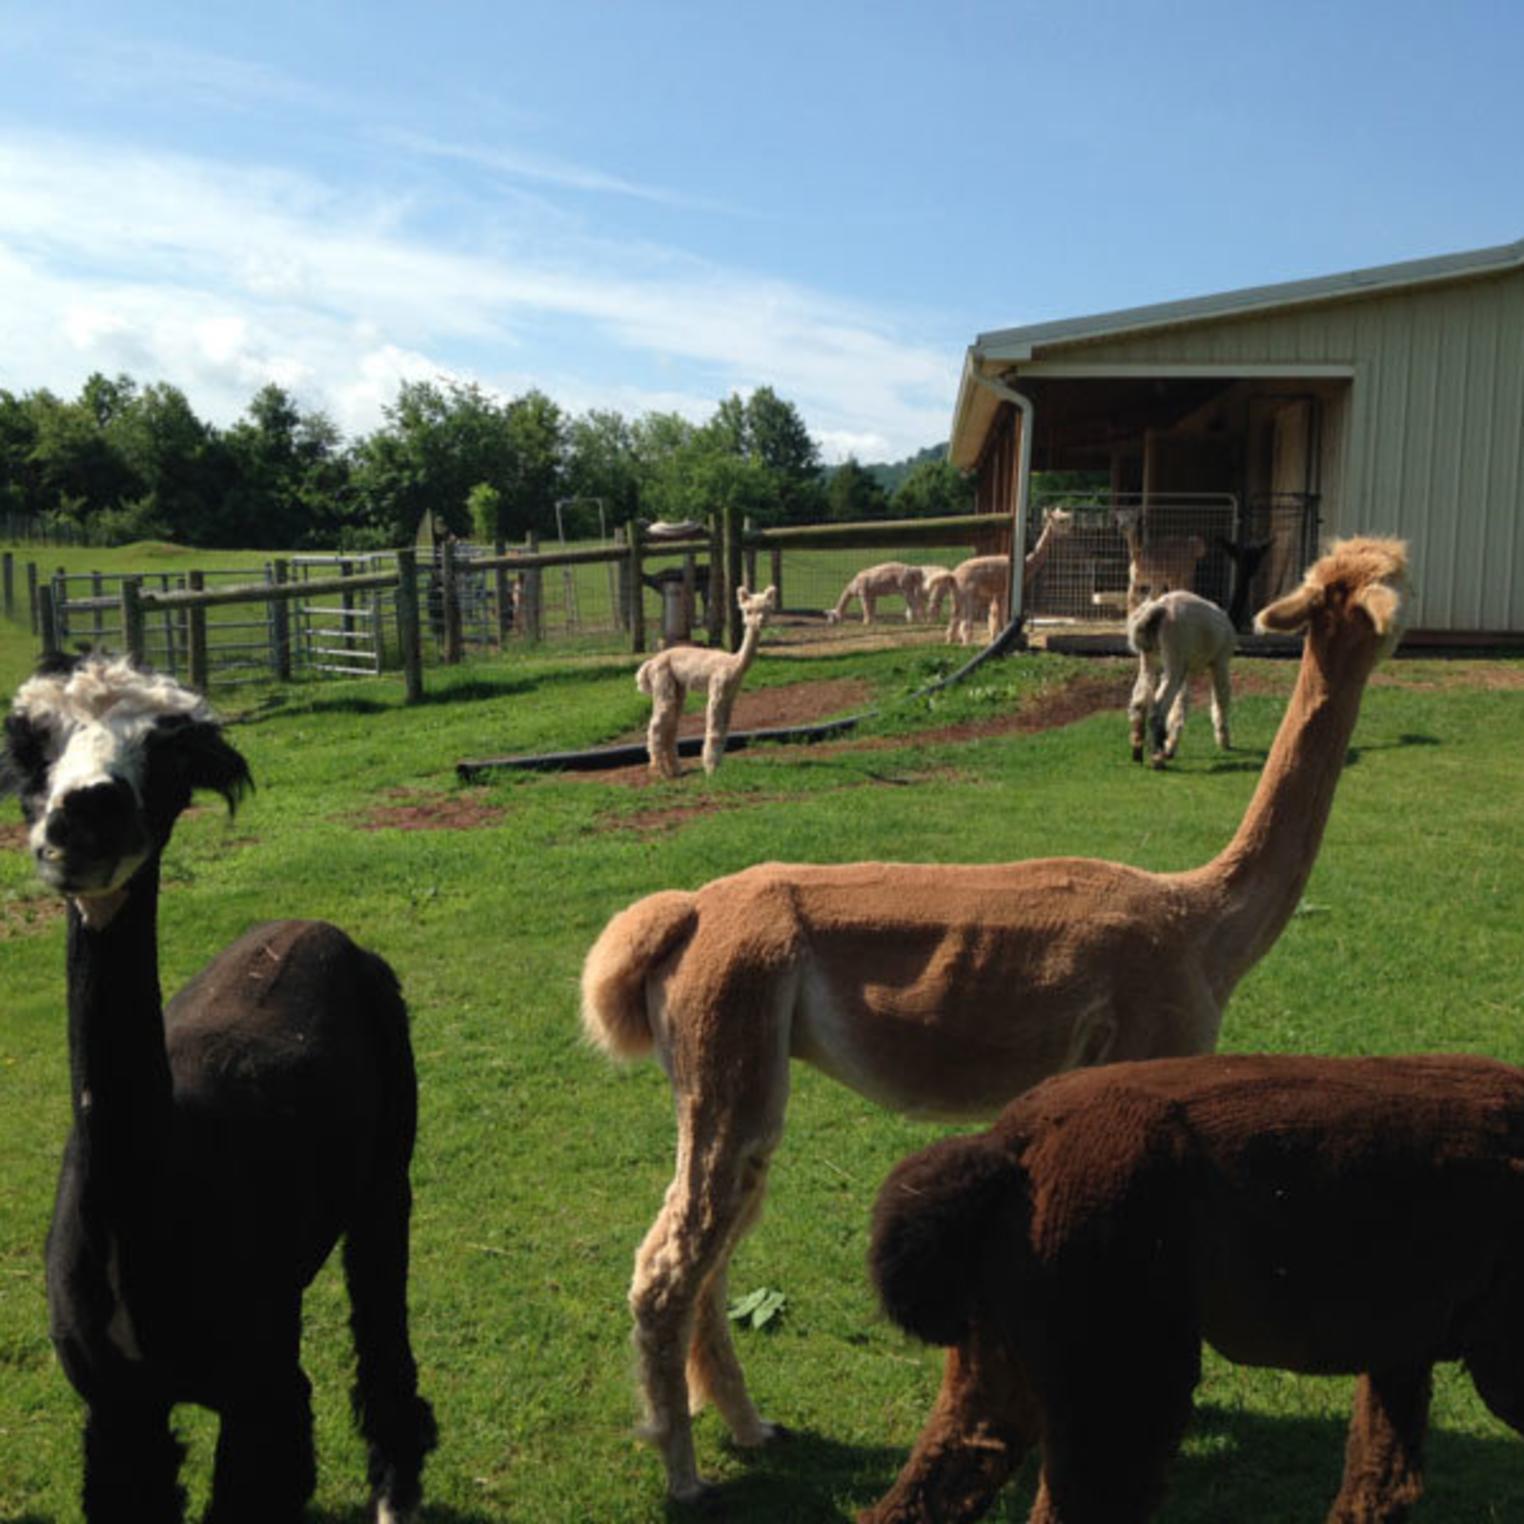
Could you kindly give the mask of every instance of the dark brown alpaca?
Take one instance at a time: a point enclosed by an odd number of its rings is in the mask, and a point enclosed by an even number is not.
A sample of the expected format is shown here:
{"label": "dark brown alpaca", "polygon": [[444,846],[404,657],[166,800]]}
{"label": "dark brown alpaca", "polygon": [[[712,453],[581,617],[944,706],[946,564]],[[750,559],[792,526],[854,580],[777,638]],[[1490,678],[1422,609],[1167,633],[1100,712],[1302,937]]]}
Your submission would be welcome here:
{"label": "dark brown alpaca", "polygon": [[423,1459],[436,1440],[431,1408],[418,1394],[405,1302],[417,1089],[405,1007],[392,969],[327,922],[283,920],[256,927],[224,951],[165,1007],[160,994],[156,924],[161,854],[193,791],[216,791],[232,806],[249,784],[249,772],[198,694],[118,660],[53,661],[15,694],[0,755],[0,789],[19,793],[39,876],[68,901],[67,1006],[73,1124],[65,1149],[45,1261],[51,1332],[63,1369],[85,1403],[83,1511],[90,1524],[178,1524],[185,1506],[170,1408],[187,1401],[215,1410],[221,1420],[207,1524],[298,1524],[315,1482],[309,1383],[300,1365],[302,1293],[342,1235],[357,1364],[352,1405],[368,1449],[372,1520],[400,1524],[417,1508]]}
{"label": "dark brown alpaca", "polygon": [[867,1524],[977,1519],[1032,1445],[1041,1445],[1042,1481],[1028,1524],[1132,1524],[1152,1518],[1190,1412],[1203,1338],[1232,1361],[1305,1373],[1359,1373],[1342,1483],[1329,1524],[1403,1520],[1422,1489],[1422,1454],[1433,1364],[1463,1359],[1482,1401],[1503,1421],[1524,1434],[1524,1071],[1477,1057],[1435,1056],[1379,1059],[1214,1056],[1128,1063],[1054,1077],[1011,1104],[987,1133],[943,1141],[902,1161],[879,1192],[870,1255],[871,1270],[890,1319],[921,1339],[952,1346],[938,1402],[894,1488],[861,1518]]}

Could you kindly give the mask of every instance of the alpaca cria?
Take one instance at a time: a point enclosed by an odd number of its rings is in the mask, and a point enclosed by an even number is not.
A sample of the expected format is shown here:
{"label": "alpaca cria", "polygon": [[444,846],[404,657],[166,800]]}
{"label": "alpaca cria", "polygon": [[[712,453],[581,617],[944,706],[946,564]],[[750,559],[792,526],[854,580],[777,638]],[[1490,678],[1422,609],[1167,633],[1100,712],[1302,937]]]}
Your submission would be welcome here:
{"label": "alpaca cria", "polygon": [[1215,604],[1191,592],[1176,590],[1144,603],[1127,618],[1127,643],[1139,657],[1139,670],[1129,705],[1130,732],[1133,760],[1142,761],[1145,733],[1151,730],[1153,767],[1162,767],[1175,753],[1185,724],[1191,676],[1211,672],[1211,711],[1215,738],[1220,749],[1230,748],[1229,719],[1231,704],[1230,662],[1236,647],[1236,633],[1232,618]]}
{"label": "alpaca cria", "polygon": [[1050,1073],[1087,1064],[1211,1051],[1232,989],[1274,942],[1296,907],[1315,859],[1369,673],[1396,642],[1406,552],[1398,541],[1360,539],[1334,547],[1296,592],[1260,613],[1266,627],[1308,632],[1298,681],[1256,791],[1234,838],[1213,862],[1191,872],[1158,874],[1110,862],[1069,858],[974,866],[867,862],[840,866],[761,864],[696,890],[654,893],[612,918],[587,957],[582,980],[584,1030],[611,1055],[631,1058],[655,1051],[674,1088],[678,1123],[677,1170],[664,1205],[637,1253],[631,1295],[640,1383],[674,1496],[700,1492],[688,1404],[711,1397],[740,1444],[760,1445],[773,1431],[752,1406],[727,1328],[725,1274],[736,1243],[759,1213],[769,1161],[782,1133],[792,1056],[807,1061],[880,1103],[922,1116],[983,1117]]}
{"label": "alpaca cria", "polygon": [[[953,610],[946,637],[949,642],[968,644],[971,639],[974,619],[982,608],[987,610],[988,635],[992,641],[1008,621],[1007,584],[1010,564],[1005,556],[993,555],[969,558],[953,570],[951,583],[946,588],[953,601]],[[1072,513],[1055,508],[1046,514],[1038,540],[1023,561],[1023,589],[1030,588],[1051,554],[1054,540],[1072,532]],[[940,587],[936,599],[938,606],[942,595]]]}
{"label": "alpaca cria", "polygon": [[67,1001],[73,1124],[65,1149],[46,1257],[51,1334],[66,1375],[85,1402],[83,1506],[89,1524],[169,1524],[184,1515],[171,1405],[194,1401],[220,1415],[210,1510],[212,1524],[299,1520],[315,1485],[310,1386],[299,1364],[302,1293],[341,1236],[358,1364],[352,1404],[368,1449],[372,1518],[383,1524],[409,1517],[419,1499],[422,1462],[436,1439],[431,1409],[418,1394],[406,1319],[410,1172],[417,1090],[405,1008],[392,969],[326,922],[285,920],[262,925],[232,944],[164,1008],[158,980],[157,913],[161,854],[195,790],[217,791],[232,809],[249,784],[248,769],[198,695],[122,661],[56,659],[18,690],[6,722],[0,786],[18,791],[39,876],[68,901]]}
{"label": "alpaca cria", "polygon": [[677,731],[688,689],[702,685],[708,692],[703,759],[704,772],[713,774],[723,758],[735,699],[745,674],[756,653],[761,630],[776,607],[776,589],[771,586],[755,596],[743,586],[737,589],[737,601],[743,616],[744,634],[741,646],[732,654],[717,648],[675,645],[643,663],[635,675],[638,689],[652,698],[653,710],[648,730],[649,767],[652,773],[669,779],[678,777]]}
{"label": "alpaca cria", "polygon": [[1191,590],[1197,566],[1207,551],[1206,541],[1199,535],[1179,536],[1154,540],[1145,540],[1143,510],[1133,508],[1116,510],[1113,517],[1126,542],[1129,554],[1129,580],[1126,609],[1131,612],[1150,599],[1172,590]]}
{"label": "alpaca cria", "polygon": [[825,611],[825,618],[830,625],[840,622],[850,601],[855,597],[860,603],[862,623],[872,624],[878,598],[900,595],[905,602],[905,618],[907,622],[919,618],[922,600],[923,578],[921,569],[896,561],[871,566],[856,573],[844,587],[834,607]]}
{"label": "alpaca cria", "polygon": [[1504,1422],[1524,1434],[1524,1071],[1477,1057],[1440,1055],[1404,1058],[1199,1057],[1125,1064],[1054,1078],[1009,1105],[989,1133],[941,1141],[903,1161],[877,1198],[869,1263],[889,1318],[923,1340],[953,1347],[940,1397],[905,1469],[863,1524],[918,1524],[979,1518],[1028,1449],[1040,1443],[1043,1475],[1029,1524],[1140,1524],[1154,1515],[1191,1407],[1203,1338],[1231,1361],[1301,1372],[1359,1374],[1341,1489],[1327,1519],[1342,1524],[1403,1520],[1419,1494],[1432,1365],[1462,1359],[1482,1400]]}

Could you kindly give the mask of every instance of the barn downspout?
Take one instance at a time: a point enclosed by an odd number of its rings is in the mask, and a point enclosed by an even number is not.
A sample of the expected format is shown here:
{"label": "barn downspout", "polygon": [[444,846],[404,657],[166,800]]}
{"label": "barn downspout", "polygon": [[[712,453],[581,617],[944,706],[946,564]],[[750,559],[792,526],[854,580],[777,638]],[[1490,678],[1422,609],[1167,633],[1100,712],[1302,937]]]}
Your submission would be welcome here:
{"label": "barn downspout", "polygon": [[1023,574],[1027,524],[1029,511],[1032,440],[1035,409],[1031,399],[1004,383],[985,376],[975,366],[968,372],[977,383],[1018,408],[1021,418],[1019,451],[1016,478],[1016,498],[1014,518],[1010,597],[1010,624],[1019,627],[1023,619]]}

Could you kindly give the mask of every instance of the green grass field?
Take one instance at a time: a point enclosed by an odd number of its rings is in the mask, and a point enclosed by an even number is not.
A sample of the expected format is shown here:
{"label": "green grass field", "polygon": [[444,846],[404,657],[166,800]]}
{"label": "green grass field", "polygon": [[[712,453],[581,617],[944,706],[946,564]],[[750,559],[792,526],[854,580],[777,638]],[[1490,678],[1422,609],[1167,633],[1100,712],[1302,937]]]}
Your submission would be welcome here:
{"label": "green grass field", "polygon": [[[665,1082],[651,1064],[617,1072],[581,1044],[575,1011],[581,957],[609,914],[654,888],[692,886],[762,859],[975,861],[1078,852],[1172,870],[1212,856],[1241,817],[1283,708],[1291,664],[1244,661],[1232,756],[1216,754],[1204,714],[1192,719],[1176,769],[1158,775],[1130,764],[1119,709],[1052,731],[937,740],[927,729],[1000,716],[1081,672],[1109,671],[1124,702],[1126,667],[1022,655],[933,700],[905,696],[952,659],[944,647],[807,660],[766,651],[751,683],[866,677],[886,707],[861,746],[753,749],[730,758],[717,776],[637,789],[607,779],[520,775],[461,790],[451,770],[459,757],[593,745],[644,725],[629,656],[522,653],[428,674],[429,701],[407,711],[395,680],[237,690],[222,703],[260,787],[232,822],[209,806],[183,818],[166,858],[160,941],[168,991],[254,921],[287,915],[331,918],[395,964],[412,1006],[421,1090],[412,1294],[416,1351],[443,1438],[426,1474],[428,1520],[647,1521],[668,1518],[657,1457],[635,1443],[626,1290],[632,1252],[658,1207],[670,1173],[674,1130]],[[1303,910],[1236,994],[1223,1026],[1223,1048],[1340,1054],[1452,1049],[1524,1061],[1524,981],[1519,912],[1524,899],[1524,663],[1393,662],[1370,691]],[[793,1442],[752,1458],[728,1448],[712,1414],[697,1422],[701,1467],[726,1483],[716,1517],[758,1521],[846,1519],[887,1487],[925,1416],[938,1383],[939,1354],[906,1341],[877,1314],[863,1268],[869,1204],[892,1163],[942,1130],[887,1115],[810,1070],[799,1068],[766,1218],[737,1255],[732,1290],[776,1287],[788,1302],[772,1330],[738,1335],[758,1405],[799,1432]],[[40,1256],[68,1112],[61,919],[9,832],[0,876],[0,1518],[31,1523],[77,1519],[79,1413],[47,1342]],[[1337,1487],[1351,1382],[1236,1369],[1211,1356],[1163,1518],[1172,1524],[1321,1518]],[[1427,1496],[1417,1519],[1481,1521],[1524,1517],[1524,1447],[1485,1412],[1459,1371],[1443,1369],[1437,1383]],[[346,1416],[350,1355],[339,1278],[330,1266],[307,1297],[306,1358],[315,1387],[321,1474],[314,1515],[333,1524],[361,1519],[363,1463]],[[205,1414],[182,1409],[195,1506],[204,1499],[213,1426]],[[0,685],[7,694],[31,665],[30,637],[0,627]],[[1031,1497],[1031,1467],[992,1517],[1023,1520]]]}

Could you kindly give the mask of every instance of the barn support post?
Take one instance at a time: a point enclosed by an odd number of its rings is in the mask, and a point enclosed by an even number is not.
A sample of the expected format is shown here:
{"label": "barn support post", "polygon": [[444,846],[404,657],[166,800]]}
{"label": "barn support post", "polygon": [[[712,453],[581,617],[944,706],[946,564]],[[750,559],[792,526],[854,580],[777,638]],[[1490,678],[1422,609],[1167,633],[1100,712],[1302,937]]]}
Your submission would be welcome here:
{"label": "barn support post", "polygon": [[396,595],[396,615],[400,652],[404,677],[404,703],[410,705],[420,703],[424,695],[422,669],[421,630],[416,549],[406,546],[396,552],[398,580]]}

